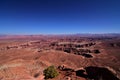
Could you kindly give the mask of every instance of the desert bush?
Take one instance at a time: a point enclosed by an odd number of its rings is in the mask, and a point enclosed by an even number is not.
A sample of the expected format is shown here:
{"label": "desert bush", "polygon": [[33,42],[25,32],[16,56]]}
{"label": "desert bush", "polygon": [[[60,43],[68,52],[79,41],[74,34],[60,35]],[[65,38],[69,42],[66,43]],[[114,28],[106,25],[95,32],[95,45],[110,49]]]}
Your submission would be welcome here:
{"label": "desert bush", "polygon": [[43,71],[45,78],[45,79],[54,78],[57,76],[58,76],[59,73],[57,71],[54,66],[50,66]]}

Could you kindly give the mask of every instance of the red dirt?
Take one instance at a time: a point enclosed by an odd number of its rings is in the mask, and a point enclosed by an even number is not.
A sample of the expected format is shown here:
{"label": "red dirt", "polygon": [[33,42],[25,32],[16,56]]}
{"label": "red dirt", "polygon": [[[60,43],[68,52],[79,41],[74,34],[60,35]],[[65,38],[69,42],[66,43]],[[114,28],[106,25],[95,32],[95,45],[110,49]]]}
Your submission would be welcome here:
{"label": "red dirt", "polygon": [[[77,36],[75,36],[71,38],[71,36],[65,37],[67,36],[31,36],[33,37],[27,36],[22,36],[18,37],[14,36],[10,37],[9,36],[5,38],[1,38],[0,43],[0,80],[41,80],[44,78],[43,74],[43,70],[47,67],[51,65],[57,66],[56,67],[56,68],[59,66],[64,65],[68,68],[73,69],[74,71],[83,69],[90,66],[103,67],[108,69],[114,74],[118,77],[120,77],[120,67],[119,69],[120,63],[120,38],[109,38],[111,39],[105,38],[90,38],[84,37],[81,38]],[[62,71],[58,69],[59,72],[61,72],[59,76],[51,80],[70,80],[68,79],[77,80],[86,80],[86,78],[78,76],[73,71],[73,75],[66,76],[67,73]],[[87,55],[88,54],[92,56],[92,57],[89,58],[83,55]],[[39,75],[37,76],[35,78],[35,75]]]}

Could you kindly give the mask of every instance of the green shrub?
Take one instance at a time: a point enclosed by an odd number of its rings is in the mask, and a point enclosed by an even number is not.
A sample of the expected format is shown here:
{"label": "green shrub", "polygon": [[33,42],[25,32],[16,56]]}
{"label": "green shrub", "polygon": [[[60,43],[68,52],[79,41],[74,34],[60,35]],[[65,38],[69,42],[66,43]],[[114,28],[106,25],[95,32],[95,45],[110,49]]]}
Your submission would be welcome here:
{"label": "green shrub", "polygon": [[54,78],[57,76],[58,76],[59,73],[57,71],[54,66],[50,66],[43,71],[45,78],[45,79]]}

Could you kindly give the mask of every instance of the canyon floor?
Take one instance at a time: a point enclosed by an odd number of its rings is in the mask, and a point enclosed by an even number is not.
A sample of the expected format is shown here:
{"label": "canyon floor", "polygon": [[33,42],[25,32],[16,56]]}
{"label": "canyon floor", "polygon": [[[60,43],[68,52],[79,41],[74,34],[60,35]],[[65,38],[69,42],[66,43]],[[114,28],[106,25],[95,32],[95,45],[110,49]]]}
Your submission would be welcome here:
{"label": "canyon floor", "polygon": [[43,70],[47,68],[49,66],[54,65],[59,73],[58,77],[51,79],[47,79],[50,80],[120,80],[120,37],[89,37],[69,36],[26,36],[22,37],[21,36],[17,37],[14,37],[0,38],[0,80],[44,80]]}

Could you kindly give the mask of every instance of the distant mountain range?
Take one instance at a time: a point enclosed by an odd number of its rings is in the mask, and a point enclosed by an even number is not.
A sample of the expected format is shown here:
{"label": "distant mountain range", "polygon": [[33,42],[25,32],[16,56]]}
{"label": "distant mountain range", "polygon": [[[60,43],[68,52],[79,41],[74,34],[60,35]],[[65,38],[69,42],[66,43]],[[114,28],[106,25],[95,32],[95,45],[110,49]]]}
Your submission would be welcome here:
{"label": "distant mountain range", "polygon": [[0,34],[0,39],[4,39],[3,38],[5,39],[10,38],[38,38],[45,37],[49,37],[60,36],[58,37],[62,36],[60,37],[65,36],[70,36],[83,37],[120,37],[120,33],[115,33],[101,34],[83,34],[80,33],[76,34],[59,34],[61,35],[58,34],[54,35],[56,34],[52,35],[46,35],[42,34],[38,35],[40,34],[36,35],[10,35]]}
{"label": "distant mountain range", "polygon": [[108,33],[104,34],[74,34],[82,37],[120,37],[120,33]]}

